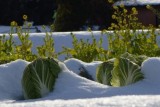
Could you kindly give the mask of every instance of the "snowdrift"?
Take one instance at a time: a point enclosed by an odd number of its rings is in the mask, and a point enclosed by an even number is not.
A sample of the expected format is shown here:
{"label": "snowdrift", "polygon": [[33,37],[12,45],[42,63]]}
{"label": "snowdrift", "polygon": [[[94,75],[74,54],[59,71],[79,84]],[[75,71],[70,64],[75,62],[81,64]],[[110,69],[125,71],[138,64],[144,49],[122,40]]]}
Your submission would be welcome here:
{"label": "snowdrift", "polygon": [[160,77],[159,79],[160,73],[160,58],[149,58],[143,62],[142,67],[142,72],[144,73],[145,79],[141,81],[131,85],[123,87],[112,87],[95,82],[84,78],[77,75],[79,66],[84,66],[95,79],[96,67],[102,62],[98,62],[86,63],[81,61],[77,59],[70,59],[65,61],[62,67],[63,71],[59,75],[58,80],[57,78],[54,91],[42,98],[33,100],[23,100],[22,89],[21,84],[21,80],[24,68],[30,63],[26,61],[22,60],[17,60],[7,64],[0,65],[0,107],[22,107],[20,106],[27,107],[49,107],[53,106],[60,107],[68,107],[72,106],[77,107],[83,106],[86,107],[100,107],[104,106],[111,107],[115,106],[120,107],[132,106],[139,107],[139,106],[144,107],[160,107]]}

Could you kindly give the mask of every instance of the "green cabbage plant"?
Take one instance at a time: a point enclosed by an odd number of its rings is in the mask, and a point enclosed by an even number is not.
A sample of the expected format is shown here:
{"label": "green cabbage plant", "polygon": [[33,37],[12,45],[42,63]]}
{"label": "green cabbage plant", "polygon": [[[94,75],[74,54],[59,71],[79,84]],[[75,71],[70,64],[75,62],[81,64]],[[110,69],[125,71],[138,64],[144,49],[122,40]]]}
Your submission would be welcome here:
{"label": "green cabbage plant", "polygon": [[143,55],[134,55],[127,52],[125,52],[125,53],[120,56],[120,57],[128,59],[133,62],[139,65],[140,67],[142,63],[142,62],[148,58],[147,56]]}
{"label": "green cabbage plant", "polygon": [[107,85],[111,85],[110,82],[112,78],[111,71],[112,71],[114,66],[114,62],[110,60],[105,62],[104,62],[97,67],[96,72],[96,81],[98,81],[100,83]]}
{"label": "green cabbage plant", "polygon": [[125,54],[120,55],[120,57],[128,59],[133,62],[136,63],[137,63],[136,56],[127,52],[123,53]]}
{"label": "green cabbage plant", "polygon": [[125,86],[139,81],[143,79],[144,77],[141,71],[141,67],[140,67],[143,61],[149,57],[145,56],[142,55],[140,56],[133,55],[127,52],[123,54],[120,57],[104,62],[97,67],[96,74],[96,80],[100,83],[107,85],[114,86],[114,87]]}
{"label": "green cabbage plant", "polygon": [[52,58],[39,58],[37,59],[31,63],[25,68],[24,73],[22,79],[22,86],[25,100],[26,99],[33,99],[40,98],[46,95],[50,92],[53,91],[54,86],[56,79],[61,71],[61,69],[57,60],[55,60]]}
{"label": "green cabbage plant", "polygon": [[137,62],[135,63],[138,64],[140,67],[143,61],[144,63],[144,60],[148,59],[148,57],[144,55],[140,55],[136,57]]}
{"label": "green cabbage plant", "polygon": [[139,65],[130,60],[129,59],[120,57],[121,58],[117,58],[114,63],[114,67],[112,71],[112,76],[111,85],[117,87],[121,86],[125,86],[139,81],[143,79],[144,77],[142,71],[141,73],[141,69]]}

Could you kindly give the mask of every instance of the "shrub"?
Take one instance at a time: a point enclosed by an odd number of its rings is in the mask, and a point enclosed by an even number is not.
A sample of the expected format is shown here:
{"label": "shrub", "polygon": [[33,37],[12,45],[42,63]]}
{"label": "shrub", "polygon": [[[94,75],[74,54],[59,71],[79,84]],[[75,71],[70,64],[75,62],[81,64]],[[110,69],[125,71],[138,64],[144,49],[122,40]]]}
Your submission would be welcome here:
{"label": "shrub", "polygon": [[[156,30],[155,29],[153,26],[145,27],[140,23],[139,24],[137,16],[138,12],[135,7],[132,8],[130,12],[122,5],[120,7],[116,6],[114,6],[115,11],[112,17],[115,21],[115,23],[112,23],[110,28],[108,29],[113,30],[113,33],[107,33],[108,35],[108,40],[109,44],[108,49],[108,56],[111,58],[119,56],[124,53],[127,52],[137,55],[144,55],[152,57],[153,56],[158,56],[160,55],[159,52],[160,48],[158,47]],[[142,30],[139,30],[140,29]]]}
{"label": "shrub", "polygon": [[57,61],[52,58],[39,58],[37,59],[31,63],[25,68],[24,73],[22,79],[22,86],[25,100],[26,99],[33,99],[42,97],[46,95],[50,92],[53,91],[54,85],[56,81],[56,78],[58,78],[58,75],[61,71],[61,69],[59,65],[58,61]]}
{"label": "shrub", "polygon": [[13,36],[11,35],[9,35],[9,40],[8,38],[7,40],[5,35],[1,36],[0,37],[0,57],[1,55],[0,60],[0,64],[6,63],[12,60],[14,60],[13,53],[14,53],[14,49],[13,44],[14,44],[13,40]]}
{"label": "shrub", "polygon": [[72,57],[75,58],[79,59],[85,62],[90,62],[96,60],[105,60],[105,56],[104,58],[106,52],[105,51],[102,47],[102,38],[99,38],[101,39],[97,42],[93,35],[91,35],[92,39],[92,42],[90,42],[88,38],[86,41],[82,39],[79,40],[81,41],[78,40],[74,34],[71,34],[73,40],[72,42],[73,48],[71,49],[72,48],[63,47],[63,51],[59,54],[67,54],[67,59]]}
{"label": "shrub", "polygon": [[29,32],[30,31],[26,31],[24,32],[23,33],[22,28],[18,27],[18,29],[17,34],[19,39],[21,43],[20,45],[16,45],[15,48],[16,49],[15,53],[17,57],[17,59],[23,59],[28,61],[32,61],[32,60],[36,59],[37,56],[32,53],[32,42],[33,41],[29,40],[29,35],[30,37]]}
{"label": "shrub", "polygon": [[[52,57],[57,58],[57,54],[55,53],[54,46],[54,40],[52,36],[52,32],[47,32],[46,30],[46,34],[44,40],[44,44],[42,46],[38,46],[37,49],[39,58],[40,57]],[[45,25],[44,28],[45,30]]]}
{"label": "shrub", "polygon": [[[41,46],[37,47],[38,55],[34,54],[33,55],[32,48],[32,42],[29,38],[30,36],[30,32],[29,28],[31,27],[30,23],[26,23],[24,26],[29,29],[23,30],[22,27],[18,26],[17,22],[13,21],[11,23],[11,27],[10,31],[8,35],[8,38],[6,35],[0,36],[0,57],[0,64],[7,63],[11,61],[13,61],[17,59],[23,59],[28,61],[32,61],[36,59],[38,57],[52,57],[56,58],[57,56],[57,55],[54,50],[54,39],[52,37],[52,33],[46,31],[46,35],[44,39],[44,44]],[[20,44],[18,45],[14,42],[13,37],[13,33],[17,33]],[[24,15],[23,16],[24,21],[27,21],[27,17],[28,16]],[[44,28],[43,26],[44,30],[46,30],[45,27]]]}

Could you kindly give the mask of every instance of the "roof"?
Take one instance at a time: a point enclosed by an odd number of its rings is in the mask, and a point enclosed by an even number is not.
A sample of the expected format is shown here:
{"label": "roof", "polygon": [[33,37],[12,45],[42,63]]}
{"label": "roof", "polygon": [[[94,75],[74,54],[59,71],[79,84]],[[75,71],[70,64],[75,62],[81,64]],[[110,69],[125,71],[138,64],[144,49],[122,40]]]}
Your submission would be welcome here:
{"label": "roof", "polygon": [[132,6],[145,5],[160,5],[160,0],[121,0],[117,2],[113,5],[117,5],[124,4],[126,6]]}

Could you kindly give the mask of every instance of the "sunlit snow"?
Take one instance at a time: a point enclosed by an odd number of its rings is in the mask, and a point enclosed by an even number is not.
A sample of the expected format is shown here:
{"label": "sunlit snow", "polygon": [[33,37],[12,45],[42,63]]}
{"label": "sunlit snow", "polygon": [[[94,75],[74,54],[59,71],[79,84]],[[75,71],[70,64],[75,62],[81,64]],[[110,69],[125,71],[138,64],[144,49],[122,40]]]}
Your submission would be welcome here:
{"label": "sunlit snow", "polygon": [[131,6],[144,5],[159,5],[160,4],[160,0],[120,0],[114,4],[117,5],[123,4],[127,6]]}
{"label": "sunlit snow", "polygon": [[[145,77],[145,79],[134,84],[122,87],[113,87],[101,84],[96,82],[96,69],[98,65],[102,63],[101,61],[95,61],[90,63],[86,63],[77,59],[72,58],[67,60],[63,60],[65,56],[60,56],[59,58],[62,62],[61,67],[63,70],[59,75],[54,88],[54,91],[42,98],[37,99],[33,100],[24,100],[22,92],[21,79],[25,68],[30,62],[25,61],[20,59],[9,63],[0,65],[0,107],[159,107],[160,105],[160,57],[155,57],[147,59],[143,62],[141,67]],[[56,51],[61,51],[63,46],[72,47],[72,40],[70,36],[70,32],[63,33],[53,33],[53,37],[55,41],[55,45]],[[44,33],[33,33],[30,38],[33,42],[33,51],[36,53],[35,47],[43,43]],[[83,66],[85,68],[95,81],[92,81],[85,78],[79,76],[79,68]],[[89,32],[75,32],[78,39],[82,38],[86,39],[91,37]],[[102,36],[100,32],[94,32],[97,41],[101,35],[106,42],[102,43],[104,47],[107,48],[107,39],[105,35]],[[14,40],[18,43],[17,37],[18,36],[14,35]]]}

